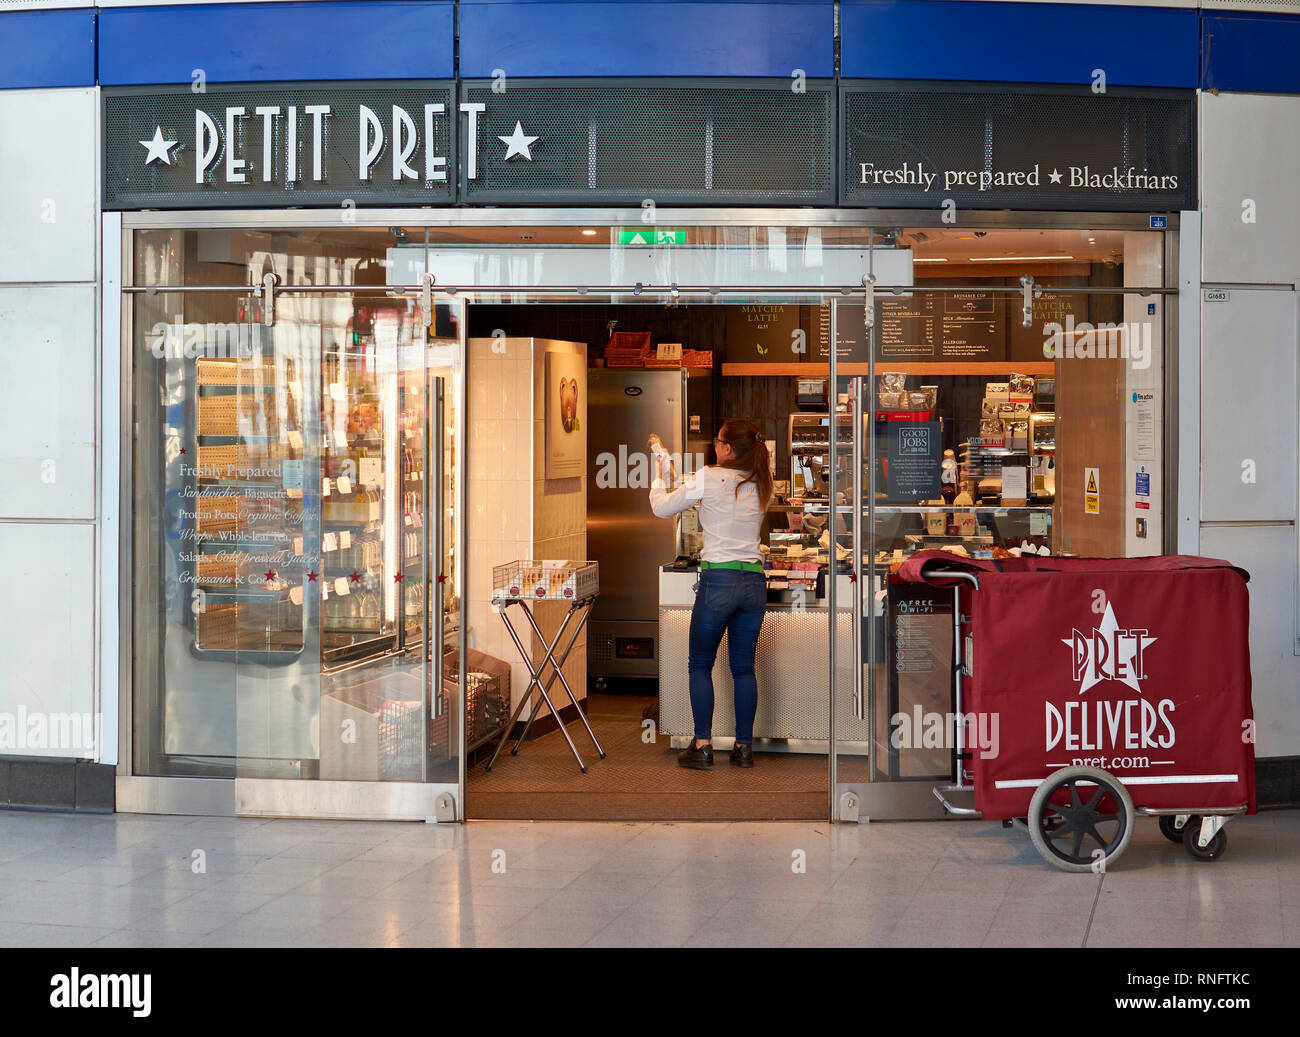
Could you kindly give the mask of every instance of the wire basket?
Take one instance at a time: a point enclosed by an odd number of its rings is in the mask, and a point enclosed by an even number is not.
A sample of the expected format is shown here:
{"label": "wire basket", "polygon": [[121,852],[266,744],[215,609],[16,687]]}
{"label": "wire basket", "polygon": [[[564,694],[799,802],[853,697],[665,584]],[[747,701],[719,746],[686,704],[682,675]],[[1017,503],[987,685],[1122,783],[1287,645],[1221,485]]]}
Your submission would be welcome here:
{"label": "wire basket", "polygon": [[493,567],[493,602],[523,601],[577,601],[595,597],[599,590],[598,563],[593,561],[538,560],[518,560]]}
{"label": "wire basket", "polygon": [[481,742],[504,727],[509,717],[508,705],[504,699],[499,678],[487,673],[472,671],[467,674],[465,702],[466,712],[467,743],[473,745]]}
{"label": "wire basket", "polygon": [[379,714],[379,752],[381,780],[421,780],[422,733],[422,703],[388,700],[382,704]]}

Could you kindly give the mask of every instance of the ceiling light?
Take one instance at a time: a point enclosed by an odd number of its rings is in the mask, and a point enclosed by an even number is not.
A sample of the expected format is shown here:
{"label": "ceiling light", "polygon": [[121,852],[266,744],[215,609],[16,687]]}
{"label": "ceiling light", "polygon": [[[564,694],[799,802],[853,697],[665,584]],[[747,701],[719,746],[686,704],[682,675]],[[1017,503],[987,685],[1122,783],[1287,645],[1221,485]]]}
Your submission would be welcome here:
{"label": "ceiling light", "polygon": [[988,257],[970,257],[969,262],[1014,262],[1037,261],[1072,260],[1075,258],[1071,255],[1043,255],[1039,256],[1010,256]]}
{"label": "ceiling light", "polygon": [[583,229],[581,233],[585,236],[594,236],[598,233],[595,229],[591,229]]}
{"label": "ceiling light", "polygon": [[948,262],[948,259],[943,257],[937,258],[931,258],[913,257],[913,264],[922,263],[939,263]]}

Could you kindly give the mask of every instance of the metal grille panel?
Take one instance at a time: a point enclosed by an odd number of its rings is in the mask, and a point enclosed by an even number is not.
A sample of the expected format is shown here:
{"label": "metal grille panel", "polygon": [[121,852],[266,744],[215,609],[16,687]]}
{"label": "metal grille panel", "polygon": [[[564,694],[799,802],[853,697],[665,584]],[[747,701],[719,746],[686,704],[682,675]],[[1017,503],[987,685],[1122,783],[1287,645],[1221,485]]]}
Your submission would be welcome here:
{"label": "metal grille panel", "polygon": [[[841,195],[843,205],[937,208],[950,197],[959,208],[1088,211],[1171,211],[1196,208],[1195,101],[1193,91],[1138,91],[1113,88],[1099,94],[1086,87],[1031,87],[1002,83],[971,91],[954,91],[952,84],[858,83],[841,88]],[[1038,186],[979,186],[944,183],[944,171],[1030,171],[1037,167]],[[938,175],[934,185],[863,183],[862,162],[881,170],[923,169]],[[1158,180],[1137,186],[1099,187],[1071,186],[1072,168],[1104,175],[1115,169]],[[1062,174],[1060,183],[1050,181],[1053,170]]]}
{"label": "metal grille panel", "polygon": [[588,648],[590,661],[598,663],[607,663],[613,661],[614,657],[613,646],[613,637],[609,635],[592,634],[589,638]]}
{"label": "metal grille panel", "polygon": [[[476,179],[468,180],[462,158],[462,197],[466,202],[548,203],[639,205],[648,197],[658,204],[780,203],[831,204],[834,198],[834,93],[831,84],[808,82],[806,92],[794,93],[789,83],[675,86],[641,82],[563,84],[510,81],[503,93],[493,93],[491,82],[466,82],[462,89],[463,100],[487,106],[479,123]],[[497,138],[513,134],[517,122],[538,139],[531,147],[532,161],[517,155],[505,161],[506,146]]]}
{"label": "metal grille panel", "polygon": [[[755,658],[759,697],[754,734],[756,738],[826,741],[829,737],[828,673],[826,663],[829,657],[828,615],[825,610],[769,610],[764,618]],[[660,732],[665,735],[690,735],[693,730],[687,666],[691,608],[660,608]],[[843,742],[862,742],[868,740],[868,721],[855,718],[852,709],[851,614],[840,612],[836,624],[837,648],[837,737]],[[713,672],[715,695],[713,731],[716,736],[730,736],[735,731],[734,690],[727,661],[727,639],[724,635]]]}
{"label": "metal grille panel", "polygon": [[[455,116],[453,87],[447,82],[391,83],[378,84],[310,84],[208,85],[203,93],[194,93],[189,86],[104,88],[104,207],[108,209],[331,205],[412,205],[449,204],[454,200],[455,160],[453,149]],[[413,121],[416,143],[407,164],[424,176],[424,105],[442,103],[445,111],[433,119],[433,155],[444,157],[445,180],[393,180],[394,104],[404,110]],[[259,106],[279,107],[282,113],[296,105],[297,183],[287,187],[287,115],[274,119],[270,161],[271,181],[264,181],[263,120],[253,112]],[[363,103],[381,119],[386,141],[367,181],[360,180],[360,111]],[[206,113],[220,130],[222,141],[203,184],[196,184],[196,108]],[[246,117],[236,122],[239,157],[247,161],[246,183],[226,183],[226,107],[244,107]],[[305,107],[329,104],[331,112],[324,120],[323,181],[313,182],[314,124]],[[153,139],[157,130],[178,145],[169,152],[170,164],[157,160],[146,165],[147,150],[141,142]]]}

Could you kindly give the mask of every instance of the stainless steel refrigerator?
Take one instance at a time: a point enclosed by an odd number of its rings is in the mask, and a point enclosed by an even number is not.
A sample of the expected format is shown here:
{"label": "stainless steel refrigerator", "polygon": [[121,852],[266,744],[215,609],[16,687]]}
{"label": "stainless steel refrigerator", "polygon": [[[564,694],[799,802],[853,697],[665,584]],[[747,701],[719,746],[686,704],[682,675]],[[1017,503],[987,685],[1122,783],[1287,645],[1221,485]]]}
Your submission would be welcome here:
{"label": "stainless steel refrigerator", "polygon": [[[599,368],[588,371],[588,435],[587,528],[588,557],[600,563],[600,596],[588,624],[588,674],[599,682],[611,677],[658,677],[658,578],[660,566],[671,563],[677,555],[676,521],[655,518],[649,505],[649,485],[653,474],[647,444],[650,433],[657,433],[671,453],[680,457],[687,441],[688,421],[693,414],[705,435],[711,427],[709,377],[684,370],[655,370]],[[689,449],[701,450],[696,439]]]}

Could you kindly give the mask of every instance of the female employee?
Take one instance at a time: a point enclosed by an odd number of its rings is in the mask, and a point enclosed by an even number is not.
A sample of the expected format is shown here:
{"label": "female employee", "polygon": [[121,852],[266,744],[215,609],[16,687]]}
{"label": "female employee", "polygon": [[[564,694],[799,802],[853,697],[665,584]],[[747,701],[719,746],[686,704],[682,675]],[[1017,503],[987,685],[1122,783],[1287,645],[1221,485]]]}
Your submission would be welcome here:
{"label": "female employee", "polygon": [[757,703],[757,688],[754,669],[756,645],[765,611],[766,593],[758,546],[761,523],[774,491],[768,451],[755,423],[734,418],[724,423],[714,442],[718,463],[700,470],[671,492],[664,488],[661,454],[656,457],[656,475],[649,497],[654,514],[664,519],[699,503],[703,542],[699,582],[689,632],[689,685],[694,723],[694,741],[678,758],[679,766],[703,770],[713,764],[711,733],[714,699],[712,671],[723,632],[729,635],[729,664],[734,682],[736,731],[730,763],[744,768],[753,767],[752,736]]}

